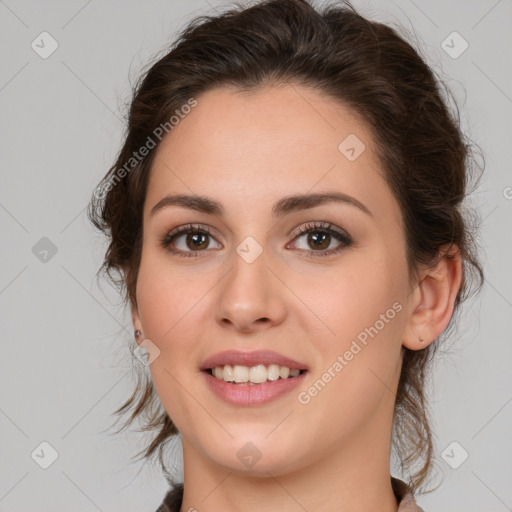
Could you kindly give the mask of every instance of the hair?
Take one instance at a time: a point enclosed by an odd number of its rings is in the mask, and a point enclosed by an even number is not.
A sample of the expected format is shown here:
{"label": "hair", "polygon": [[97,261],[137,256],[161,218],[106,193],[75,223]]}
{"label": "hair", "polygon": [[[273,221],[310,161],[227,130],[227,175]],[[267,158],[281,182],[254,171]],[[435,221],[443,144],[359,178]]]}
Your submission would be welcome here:
{"label": "hair", "polygon": [[[200,94],[215,87],[230,86],[238,90],[254,90],[265,85],[296,84],[311,87],[361,116],[370,130],[384,176],[400,207],[403,218],[409,270],[413,277],[420,264],[433,265],[442,257],[449,257],[446,247],[457,246],[463,266],[463,280],[455,301],[454,313],[442,336],[443,340],[452,331],[453,321],[462,301],[482,286],[484,277],[478,254],[476,213],[468,208],[464,199],[469,195],[472,178],[475,188],[479,178],[471,141],[461,132],[459,111],[452,94],[416,50],[393,27],[364,18],[351,4],[325,6],[319,12],[307,0],[266,0],[247,7],[237,4],[229,10],[215,16],[199,16],[190,21],[164,55],[142,74],[133,88],[124,143],[114,163],[97,187],[89,203],[88,216],[93,225],[108,237],[109,243],[101,269],[122,292],[125,303],[137,304],[135,292],[142,249],[142,214],[149,176],[156,149],[139,159],[132,158],[172,116]],[[425,387],[434,356],[441,341],[441,336],[424,349],[415,351],[405,348],[394,409],[392,447],[414,493],[420,490],[433,469],[434,447]],[[149,459],[157,454],[164,474],[169,475],[163,456],[164,445],[179,432],[157,398],[153,382],[143,371],[132,395],[114,414],[122,415],[133,409],[123,429],[142,416],[147,422],[140,431],[156,430],[157,434],[140,454]],[[449,108],[450,97],[455,104],[457,114]]]}

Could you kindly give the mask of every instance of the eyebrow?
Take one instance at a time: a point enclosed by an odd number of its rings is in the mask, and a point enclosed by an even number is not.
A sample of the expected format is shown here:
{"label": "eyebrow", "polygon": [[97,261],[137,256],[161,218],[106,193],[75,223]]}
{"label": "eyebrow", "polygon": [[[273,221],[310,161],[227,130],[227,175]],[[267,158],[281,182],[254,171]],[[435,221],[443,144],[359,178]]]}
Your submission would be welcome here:
{"label": "eyebrow", "polygon": [[[370,216],[373,216],[372,212],[363,204],[356,199],[343,193],[335,192],[330,193],[324,193],[297,195],[284,197],[275,203],[272,208],[272,216],[279,217],[292,212],[310,209],[325,204],[335,202],[352,205]],[[203,213],[224,217],[225,210],[222,204],[206,196],[177,194],[179,195],[168,195],[162,199],[152,207],[150,214],[152,216],[162,209],[172,206],[179,206]]]}

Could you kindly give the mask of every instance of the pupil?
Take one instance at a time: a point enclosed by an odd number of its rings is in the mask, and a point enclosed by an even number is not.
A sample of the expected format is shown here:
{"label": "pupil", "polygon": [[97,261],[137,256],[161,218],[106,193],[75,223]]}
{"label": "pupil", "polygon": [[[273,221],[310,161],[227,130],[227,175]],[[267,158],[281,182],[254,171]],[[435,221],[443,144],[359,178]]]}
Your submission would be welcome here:
{"label": "pupil", "polygon": [[[314,245],[318,248],[324,249],[325,248],[329,246],[329,242],[328,238],[331,236],[327,233],[325,233],[318,235],[318,233],[314,233],[316,234],[310,234],[309,239],[309,241],[313,241]],[[325,244],[326,239],[327,240],[327,244]]]}
{"label": "pupil", "polygon": [[[187,238],[187,242],[192,242],[192,243],[195,247],[196,248],[201,248],[203,247],[201,246],[205,244],[206,236],[207,235],[200,233],[197,233],[193,234],[189,234]],[[201,240],[202,237],[202,242]]]}

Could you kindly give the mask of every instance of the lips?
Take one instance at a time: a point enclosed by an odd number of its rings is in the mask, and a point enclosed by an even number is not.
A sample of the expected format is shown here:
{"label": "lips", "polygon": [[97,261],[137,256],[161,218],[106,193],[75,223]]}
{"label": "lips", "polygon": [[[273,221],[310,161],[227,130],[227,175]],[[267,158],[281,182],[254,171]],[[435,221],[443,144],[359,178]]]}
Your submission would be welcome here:
{"label": "lips", "polygon": [[235,365],[251,367],[259,365],[269,365],[273,364],[290,368],[290,370],[296,369],[301,370],[308,370],[308,366],[304,363],[295,360],[273,351],[262,351],[244,352],[233,350],[223,351],[208,358],[201,364],[200,369],[206,371],[216,367],[228,365],[235,366]]}
{"label": "lips", "polygon": [[280,379],[259,384],[251,385],[247,383],[243,384],[238,384],[224,381],[216,378],[206,371],[202,371],[202,376],[206,385],[213,395],[220,399],[224,402],[237,407],[248,407],[263,406],[283,397],[283,399],[304,382],[308,372],[302,373],[296,377],[285,379]]}

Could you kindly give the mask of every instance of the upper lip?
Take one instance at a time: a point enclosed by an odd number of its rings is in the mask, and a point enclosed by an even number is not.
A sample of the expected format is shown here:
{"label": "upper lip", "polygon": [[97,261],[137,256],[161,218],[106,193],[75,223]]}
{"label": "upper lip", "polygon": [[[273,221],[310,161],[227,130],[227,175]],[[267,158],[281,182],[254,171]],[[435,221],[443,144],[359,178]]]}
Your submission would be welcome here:
{"label": "upper lip", "polygon": [[274,364],[287,367],[291,369],[308,370],[307,365],[280,354],[273,351],[261,351],[245,352],[233,350],[222,351],[207,358],[200,367],[201,370],[208,370],[219,366],[232,365],[237,365],[251,367],[261,364],[266,365]]}

